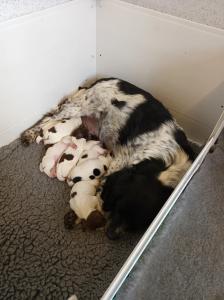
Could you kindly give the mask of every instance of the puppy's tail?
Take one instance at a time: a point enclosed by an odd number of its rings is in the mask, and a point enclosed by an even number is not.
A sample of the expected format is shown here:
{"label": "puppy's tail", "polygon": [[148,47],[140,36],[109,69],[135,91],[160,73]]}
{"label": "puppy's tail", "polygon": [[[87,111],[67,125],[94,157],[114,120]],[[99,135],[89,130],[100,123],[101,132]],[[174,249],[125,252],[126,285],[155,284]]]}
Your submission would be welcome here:
{"label": "puppy's tail", "polygon": [[183,150],[179,149],[176,154],[173,162],[165,171],[161,172],[158,178],[165,186],[169,186],[170,187],[175,188],[176,186],[182,178],[190,166],[191,166],[192,162],[189,158],[188,156]]}

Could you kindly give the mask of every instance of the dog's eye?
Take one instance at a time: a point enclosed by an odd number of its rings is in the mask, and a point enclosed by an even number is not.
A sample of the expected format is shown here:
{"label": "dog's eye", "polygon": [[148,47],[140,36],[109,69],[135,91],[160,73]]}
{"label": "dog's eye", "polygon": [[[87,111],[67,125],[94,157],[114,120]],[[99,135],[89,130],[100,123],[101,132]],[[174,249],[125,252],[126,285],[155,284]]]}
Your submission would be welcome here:
{"label": "dog's eye", "polygon": [[114,97],[111,101],[111,104],[116,107],[120,109],[124,107],[126,104],[126,102],[124,101],[120,101],[115,98]]}

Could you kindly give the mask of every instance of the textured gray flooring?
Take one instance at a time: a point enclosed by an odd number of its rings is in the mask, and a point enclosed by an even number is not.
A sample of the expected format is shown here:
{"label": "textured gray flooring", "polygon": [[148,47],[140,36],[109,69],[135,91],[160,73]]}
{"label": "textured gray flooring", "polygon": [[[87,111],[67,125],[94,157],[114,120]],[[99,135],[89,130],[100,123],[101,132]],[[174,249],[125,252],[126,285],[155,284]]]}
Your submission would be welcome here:
{"label": "textured gray flooring", "polygon": [[63,223],[63,217],[68,208],[69,190],[66,184],[49,178],[38,170],[42,151],[41,146],[33,145],[27,148],[22,147],[18,140],[0,150],[0,299],[11,299],[15,300],[32,299],[67,299],[68,295],[76,294],[80,300],[99,299],[139,239],[139,234],[126,235],[121,241],[109,241],[102,230],[94,232],[84,232],[78,227],[71,231],[65,231]]}
{"label": "textured gray flooring", "polygon": [[219,145],[213,154],[209,154],[198,172],[188,186],[156,235],[129,276],[117,295],[116,300],[181,300],[223,300],[224,298],[224,133],[219,140]]}
{"label": "textured gray flooring", "polygon": [[159,11],[168,14],[189,20],[199,23],[204,24],[215,27],[224,29],[224,1],[222,0],[179,0],[123,0],[123,1]]}

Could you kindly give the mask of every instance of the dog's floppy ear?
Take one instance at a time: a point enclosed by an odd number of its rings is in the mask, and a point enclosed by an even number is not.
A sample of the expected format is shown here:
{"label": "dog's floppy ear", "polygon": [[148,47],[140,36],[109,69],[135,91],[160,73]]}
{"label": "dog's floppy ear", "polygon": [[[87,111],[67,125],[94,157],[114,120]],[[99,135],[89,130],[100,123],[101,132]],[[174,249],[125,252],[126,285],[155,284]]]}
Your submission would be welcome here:
{"label": "dog's floppy ear", "polygon": [[96,210],[92,211],[94,212],[91,212],[86,221],[87,225],[89,229],[94,230],[97,228],[103,227],[106,223],[106,219],[105,218],[102,214],[102,213]]}

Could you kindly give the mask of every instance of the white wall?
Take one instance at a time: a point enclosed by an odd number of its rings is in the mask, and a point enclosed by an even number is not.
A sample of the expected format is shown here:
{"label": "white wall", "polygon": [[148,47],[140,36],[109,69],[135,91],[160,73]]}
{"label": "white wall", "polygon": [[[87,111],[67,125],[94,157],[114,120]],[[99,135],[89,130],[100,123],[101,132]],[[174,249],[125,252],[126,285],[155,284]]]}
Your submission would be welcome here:
{"label": "white wall", "polygon": [[96,75],[96,63],[95,59],[96,45],[96,22],[95,1],[91,0],[76,0],[43,11],[5,22],[0,24],[0,146],[8,143],[17,137],[26,128],[36,121],[65,95],[76,87],[86,79]]}
{"label": "white wall", "polygon": [[202,142],[207,138],[221,113],[224,102],[224,31],[180,19],[130,4],[116,0],[102,0],[97,8],[97,75],[102,76],[113,76],[125,79],[149,91],[167,106],[186,130],[189,136],[195,140]]}
{"label": "white wall", "polygon": [[8,20],[17,17],[28,14],[38,11],[61,4],[72,0],[1,0],[0,3],[0,22]]}
{"label": "white wall", "polygon": [[[72,90],[85,80],[96,76],[96,62],[98,76],[113,76],[125,79],[149,91],[164,102],[186,130],[190,137],[199,141],[204,141],[208,136],[216,122],[224,104],[224,31],[201,25],[173,17],[116,0],[97,0],[97,26],[96,22],[96,9],[94,0],[75,0],[64,4],[6,22],[0,23],[0,146],[8,143],[17,138],[19,134],[37,120],[66,94]],[[97,27],[97,46],[96,43],[96,25]]]}

